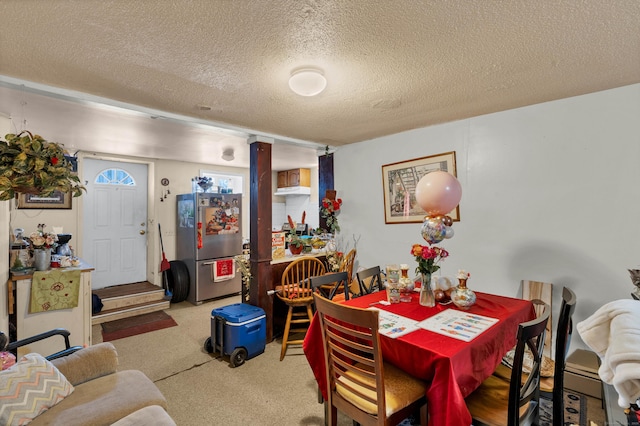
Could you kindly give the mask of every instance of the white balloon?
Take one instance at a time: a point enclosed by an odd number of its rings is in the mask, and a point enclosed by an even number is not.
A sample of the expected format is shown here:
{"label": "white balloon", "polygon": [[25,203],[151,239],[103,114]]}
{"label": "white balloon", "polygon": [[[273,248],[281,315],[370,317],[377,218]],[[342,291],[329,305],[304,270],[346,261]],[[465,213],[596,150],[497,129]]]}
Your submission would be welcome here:
{"label": "white balloon", "polygon": [[454,230],[452,227],[448,226],[445,229],[445,239],[449,239],[453,237],[454,235]]}

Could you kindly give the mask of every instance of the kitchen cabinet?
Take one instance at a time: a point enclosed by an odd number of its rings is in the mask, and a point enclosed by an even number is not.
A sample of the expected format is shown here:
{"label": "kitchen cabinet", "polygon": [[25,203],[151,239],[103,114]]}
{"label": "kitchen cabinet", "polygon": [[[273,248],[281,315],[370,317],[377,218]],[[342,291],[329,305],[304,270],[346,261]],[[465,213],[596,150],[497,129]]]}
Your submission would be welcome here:
{"label": "kitchen cabinet", "polygon": [[279,171],[277,175],[277,188],[292,187],[302,186],[305,187],[310,187],[310,169],[302,168],[297,168],[299,169],[294,169],[282,171]]}

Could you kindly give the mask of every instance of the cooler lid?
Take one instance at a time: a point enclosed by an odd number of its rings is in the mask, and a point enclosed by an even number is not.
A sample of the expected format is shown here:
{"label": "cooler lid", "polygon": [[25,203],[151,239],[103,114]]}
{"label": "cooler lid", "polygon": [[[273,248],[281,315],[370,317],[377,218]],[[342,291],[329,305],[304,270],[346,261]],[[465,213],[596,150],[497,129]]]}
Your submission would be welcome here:
{"label": "cooler lid", "polygon": [[255,318],[265,315],[265,313],[263,309],[259,307],[244,303],[238,303],[211,310],[211,315],[224,318],[228,323],[239,323],[249,321]]}

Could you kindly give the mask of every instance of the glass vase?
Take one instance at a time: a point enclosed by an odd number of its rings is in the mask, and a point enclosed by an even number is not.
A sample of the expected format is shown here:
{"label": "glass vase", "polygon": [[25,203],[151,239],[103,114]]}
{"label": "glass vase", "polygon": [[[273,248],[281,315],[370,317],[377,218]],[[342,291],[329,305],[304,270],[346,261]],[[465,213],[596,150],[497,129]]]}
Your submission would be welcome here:
{"label": "glass vase", "polygon": [[34,249],[34,261],[33,265],[37,271],[44,271],[48,270],[51,262],[51,249],[45,248],[47,249]]}
{"label": "glass vase", "polygon": [[451,291],[451,299],[454,304],[459,308],[465,310],[470,308],[476,301],[476,294],[470,289],[466,286],[467,279],[463,278],[459,278],[459,285]]}
{"label": "glass vase", "polygon": [[424,273],[420,275],[422,280],[421,284],[419,301],[420,305],[428,307],[434,307],[436,303],[435,297],[431,283],[431,273]]}

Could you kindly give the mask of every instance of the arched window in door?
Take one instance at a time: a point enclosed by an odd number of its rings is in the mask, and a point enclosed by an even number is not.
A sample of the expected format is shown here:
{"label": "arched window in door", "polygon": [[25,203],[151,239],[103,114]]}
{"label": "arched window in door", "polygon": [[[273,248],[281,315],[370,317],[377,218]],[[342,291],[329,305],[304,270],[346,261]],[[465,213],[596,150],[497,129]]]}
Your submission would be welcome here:
{"label": "arched window in door", "polygon": [[131,175],[125,171],[121,169],[115,168],[109,168],[111,169],[106,169],[99,173],[95,180],[96,185],[97,184],[122,185],[127,186],[134,186],[136,185],[135,181]]}

